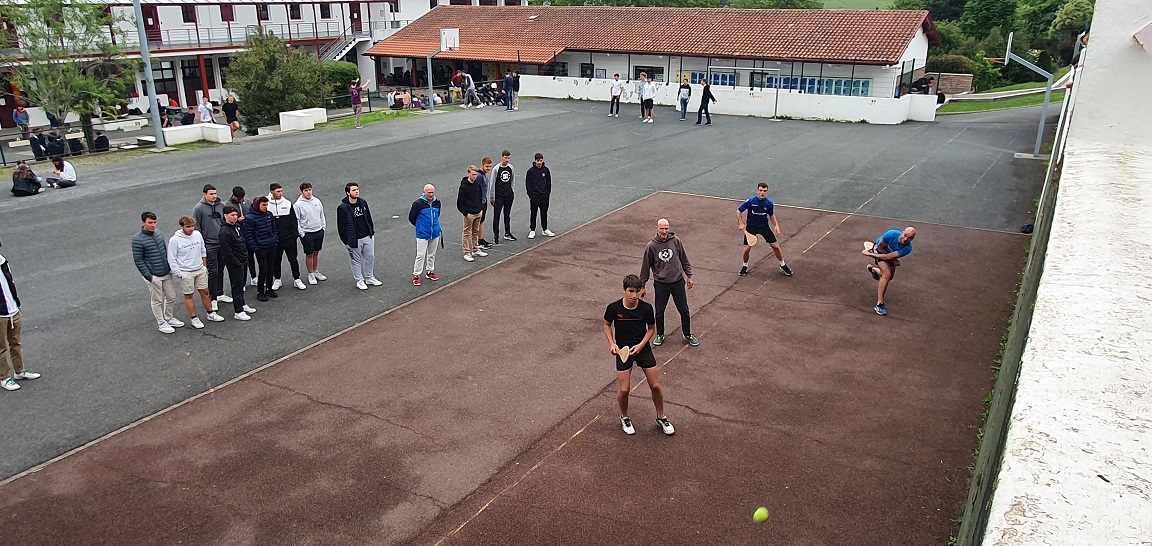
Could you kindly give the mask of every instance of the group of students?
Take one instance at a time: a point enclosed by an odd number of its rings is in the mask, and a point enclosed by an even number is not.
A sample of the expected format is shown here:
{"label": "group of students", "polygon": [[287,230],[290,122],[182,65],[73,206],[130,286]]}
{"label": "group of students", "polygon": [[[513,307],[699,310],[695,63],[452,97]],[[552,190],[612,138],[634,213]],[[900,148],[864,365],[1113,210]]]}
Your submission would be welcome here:
{"label": "group of students", "polygon": [[[640,116],[641,121],[647,123],[654,123],[653,113],[654,109],[654,102],[657,92],[657,86],[654,80],[650,80],[645,72],[641,72],[635,88],[635,93],[638,98],[641,109]],[[700,125],[705,116],[707,120],[706,125],[711,125],[712,121],[710,115],[709,106],[717,102],[711,90],[708,80],[702,80],[702,92],[698,109],[696,125]],[[610,84],[610,96],[609,117],[619,117],[620,102],[624,96],[626,81],[621,81],[618,73],[613,75],[613,80]],[[689,78],[685,78],[680,86],[677,95],[680,106],[680,121],[685,121],[689,102],[693,93]]]}
{"label": "group of students", "polygon": [[11,193],[17,197],[33,196],[45,191],[45,185],[52,188],[63,188],[74,187],[77,183],[77,175],[74,166],[60,156],[53,156],[51,159],[53,167],[53,177],[42,177],[35,174],[27,163],[23,161],[18,161],[12,175],[12,186]]}

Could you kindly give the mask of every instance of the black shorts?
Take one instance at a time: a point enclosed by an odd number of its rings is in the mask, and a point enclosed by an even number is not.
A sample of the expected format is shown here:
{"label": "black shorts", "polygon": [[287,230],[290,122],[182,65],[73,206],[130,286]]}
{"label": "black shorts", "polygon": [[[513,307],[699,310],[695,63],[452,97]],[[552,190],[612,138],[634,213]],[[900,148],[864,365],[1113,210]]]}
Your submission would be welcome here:
{"label": "black shorts", "polygon": [[485,221],[486,217],[486,212],[488,209],[489,205],[490,206],[487,202],[483,204],[480,220],[481,224]]}
{"label": "black shorts", "polygon": [[301,240],[303,250],[306,255],[312,254],[322,250],[324,235],[324,229],[314,232],[306,232]]}
{"label": "black shorts", "polygon": [[618,356],[613,355],[617,371],[629,371],[635,364],[643,369],[655,367],[657,363],[650,345],[645,345],[643,349],[635,355],[629,357],[626,361],[622,362]]}
{"label": "black shorts", "polygon": [[[777,240],[771,228],[772,227],[758,227],[746,226],[746,233],[753,235],[762,235],[769,244],[776,243]],[[741,246],[747,246],[747,242],[742,235],[741,238]]]}
{"label": "black shorts", "polygon": [[654,99],[643,99],[642,103],[642,107],[646,109],[650,109],[653,108]]}

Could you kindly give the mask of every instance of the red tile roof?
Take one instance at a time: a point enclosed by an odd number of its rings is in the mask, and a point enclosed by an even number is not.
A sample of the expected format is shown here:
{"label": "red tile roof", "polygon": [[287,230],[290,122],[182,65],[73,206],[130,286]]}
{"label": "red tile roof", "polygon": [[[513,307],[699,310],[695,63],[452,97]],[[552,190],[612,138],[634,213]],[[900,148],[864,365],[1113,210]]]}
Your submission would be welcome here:
{"label": "red tile roof", "polygon": [[[577,6],[467,6],[441,5],[365,52],[372,56],[423,57],[439,49],[439,30],[445,28],[460,28],[460,50],[438,54],[438,59],[516,62],[518,50],[521,63],[538,64],[549,63],[555,53],[563,51],[603,52],[769,60],[852,62],[863,64],[896,64],[919,28],[923,28],[933,46],[940,40],[927,11],[869,10],[798,10]],[[648,31],[638,32],[638,21]]]}

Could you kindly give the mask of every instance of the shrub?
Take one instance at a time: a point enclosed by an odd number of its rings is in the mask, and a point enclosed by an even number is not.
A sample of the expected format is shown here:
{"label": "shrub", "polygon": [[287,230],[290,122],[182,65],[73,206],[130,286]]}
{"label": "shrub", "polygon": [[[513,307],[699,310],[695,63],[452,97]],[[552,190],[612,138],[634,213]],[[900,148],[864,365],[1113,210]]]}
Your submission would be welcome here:
{"label": "shrub", "polygon": [[978,63],[969,58],[962,55],[949,54],[930,57],[927,59],[926,72],[962,73],[965,74],[976,74],[980,69]]}

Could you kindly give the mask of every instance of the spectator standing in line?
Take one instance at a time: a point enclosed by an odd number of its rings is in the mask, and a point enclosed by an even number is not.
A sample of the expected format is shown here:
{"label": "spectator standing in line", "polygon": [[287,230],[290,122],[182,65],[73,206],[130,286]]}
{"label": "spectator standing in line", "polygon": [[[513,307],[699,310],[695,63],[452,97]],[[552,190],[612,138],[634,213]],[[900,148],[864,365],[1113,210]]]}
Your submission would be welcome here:
{"label": "spectator standing in line", "polygon": [[479,248],[483,250],[487,250],[491,248],[492,244],[484,238],[484,225],[488,205],[489,179],[492,168],[492,159],[488,157],[483,157],[481,163],[481,168],[478,174],[476,183],[480,190],[481,202],[481,216],[479,224],[478,239]]}
{"label": "spectator standing in line", "polygon": [[347,183],[345,187],[346,196],[338,207],[338,226],[340,239],[348,249],[352,273],[358,289],[366,290],[368,285],[379,286],[384,284],[374,277],[374,225],[368,203],[361,198],[358,183]]}
{"label": "spectator standing in line", "polygon": [[435,273],[435,259],[438,244],[442,244],[442,231],[440,221],[440,215],[442,208],[442,202],[435,197],[435,187],[431,184],[426,184],[423,189],[423,193],[412,205],[409,215],[409,220],[415,228],[415,232],[417,252],[413,270],[413,286],[421,286],[420,276],[422,271],[429,280],[438,281],[439,277]]}
{"label": "spectator standing in line", "polygon": [[202,236],[195,228],[195,220],[188,215],[179,219],[180,229],[176,231],[169,242],[167,255],[172,274],[180,283],[184,297],[184,304],[194,328],[201,329],[205,326],[199,319],[195,308],[194,295],[199,292],[201,302],[206,311],[206,317],[209,321],[220,322],[224,320],[215,310],[208,289],[208,276],[205,245]]}
{"label": "spectator standing in line", "polygon": [[308,274],[308,283],[314,285],[319,281],[327,280],[327,277],[321,274],[318,269],[318,256],[323,246],[326,224],[323,206],[318,197],[314,197],[312,183],[304,182],[299,185],[301,194],[294,206],[294,210],[297,217],[299,233],[305,257],[305,263]]}
{"label": "spectator standing in line", "polygon": [[687,108],[692,92],[689,82],[689,78],[685,77],[679,89],[678,98],[680,102],[681,110],[681,114],[680,121],[685,121]]}
{"label": "spectator standing in line", "polygon": [[13,112],[12,117],[16,127],[18,128],[23,139],[28,139],[29,135],[29,131],[30,117],[23,104],[18,104]]}
{"label": "spectator standing in line", "polygon": [[616,73],[610,87],[611,100],[610,105],[609,117],[619,117],[619,113],[620,101],[624,90],[625,82],[621,81],[618,73]]}
{"label": "spectator standing in line", "polygon": [[213,301],[211,310],[216,311],[218,307],[216,302],[231,303],[233,299],[223,293],[223,280],[224,266],[220,254],[219,231],[223,216],[223,202],[219,199],[216,187],[210,184],[203,186],[203,197],[193,210],[192,216],[195,221],[195,228],[201,234],[206,251],[206,261],[208,276],[208,289]]}
{"label": "spectator standing in line", "polygon": [[29,371],[24,366],[21,341],[22,335],[22,319],[20,311],[20,301],[15,287],[10,264],[4,256],[0,254],[0,388],[10,391],[18,390],[20,386],[16,380],[33,380],[41,377],[40,373]]}
{"label": "spectator standing in line", "polygon": [[60,155],[52,156],[52,161],[54,168],[52,177],[47,177],[46,181],[50,187],[57,188],[67,188],[76,186],[77,182],[77,174],[75,169],[71,163],[63,159]]}
{"label": "spectator standing in line", "polygon": [[199,123],[216,123],[213,105],[208,97],[205,96],[198,108],[199,118]]}
{"label": "spectator standing in line", "polygon": [[670,231],[670,225],[667,219],[660,219],[656,225],[657,232],[647,245],[642,261],[640,280],[643,286],[652,277],[655,296],[656,337],[650,342],[654,346],[661,346],[665,339],[664,314],[670,295],[674,301],[681,317],[683,334],[687,342],[692,346],[699,346],[699,339],[691,333],[691,320],[685,288],[690,289],[695,285],[692,279],[692,267],[687,257],[680,239]]}
{"label": "spectator standing in line", "polygon": [[552,182],[550,171],[544,164],[544,157],[542,153],[536,153],[534,157],[534,165],[528,169],[525,178],[525,184],[530,203],[530,231],[528,236],[529,240],[536,236],[536,221],[538,211],[540,216],[540,225],[545,236],[551,237],[556,235],[548,227],[548,222],[547,218]]}
{"label": "spectator standing in line", "polygon": [[642,104],[646,117],[644,121],[648,123],[653,123],[654,121],[653,117],[654,101],[656,93],[656,86],[653,80],[648,80],[642,87],[641,94]]}
{"label": "spectator standing in line", "polygon": [[247,305],[244,298],[245,280],[245,269],[249,254],[243,235],[242,226],[239,222],[239,211],[235,205],[226,205],[223,207],[224,223],[219,230],[219,238],[221,253],[221,259],[228,271],[232,296],[230,300],[234,307],[234,316],[236,320],[246,321],[251,319],[250,314],[257,310]]}
{"label": "spectator standing in line", "polygon": [[453,75],[451,79],[451,87],[448,98],[451,103],[462,98],[462,85],[463,79],[460,71],[458,70]]}
{"label": "spectator standing in line", "polygon": [[647,76],[645,72],[640,72],[640,78],[636,84],[635,93],[641,108],[641,112],[639,117],[641,120],[645,120],[645,113],[644,102],[642,96],[645,87],[647,83]]}
{"label": "spectator standing in line", "polygon": [[[246,197],[246,192],[242,186],[235,186],[232,190],[232,194],[226,203],[236,207],[238,210],[238,221],[243,227],[246,212],[251,209]],[[250,285],[256,286],[258,281],[257,276],[257,260],[255,254],[250,251],[246,262],[250,278]]]}
{"label": "spectator standing in line", "polygon": [[152,212],[143,212],[141,216],[142,226],[140,231],[133,236],[131,244],[134,262],[139,272],[147,283],[149,290],[151,308],[157,323],[158,329],[161,333],[170,334],[175,332],[174,327],[183,327],[184,323],[174,318],[175,294],[174,283],[167,257],[167,245],[162,235],[156,231],[158,217]]}
{"label": "spectator standing in line", "polygon": [[484,257],[488,255],[484,250],[479,247],[479,231],[483,208],[483,200],[481,196],[482,191],[477,182],[478,176],[478,168],[474,165],[469,165],[466,176],[461,179],[457,201],[457,209],[463,216],[462,244],[465,261],[474,262],[474,255]]}
{"label": "spectator standing in line", "polygon": [[349,90],[351,106],[355,115],[355,128],[362,128],[361,120],[362,108],[362,95],[365,87],[369,85],[372,80],[368,80],[361,84],[359,77],[352,81]]}
{"label": "spectator standing in line", "polygon": [[282,285],[281,279],[283,259],[287,256],[291,271],[294,280],[293,285],[300,290],[306,289],[306,285],[302,282],[298,260],[298,247],[299,229],[298,220],[294,211],[291,200],[283,196],[283,186],[278,183],[271,183],[269,197],[269,210],[275,218],[278,242],[277,251],[272,261],[273,290],[279,290]]}
{"label": "spectator standing in line", "polygon": [[501,163],[494,170],[495,174],[490,176],[491,180],[489,181],[490,191],[489,200],[494,209],[494,218],[492,223],[494,235],[493,244],[500,244],[500,219],[502,213],[504,217],[504,232],[505,238],[514,242],[516,238],[510,232],[510,214],[514,200],[514,168],[510,163],[510,154],[509,150],[503,150]]}
{"label": "spectator standing in line", "polygon": [[513,111],[514,103],[514,93],[515,81],[510,70],[505,73],[502,88],[505,94],[505,101],[506,111]]}
{"label": "spectator standing in line", "polygon": [[710,84],[707,80],[703,80],[703,86],[700,105],[698,109],[698,118],[695,125],[700,125],[702,116],[707,116],[707,121],[706,125],[712,125],[709,109],[710,101],[713,105],[717,102],[711,91]]}
{"label": "spectator standing in line", "polygon": [[513,79],[513,93],[512,108],[514,111],[518,110],[518,98],[520,90],[520,76],[517,69],[512,71]]}
{"label": "spectator standing in line", "polygon": [[238,104],[234,95],[229,95],[226,100],[221,109],[225,116],[227,122],[230,128],[232,137],[234,138],[235,134],[240,128],[240,122],[238,118],[239,108]]}
{"label": "spectator standing in line", "polygon": [[265,302],[278,297],[272,286],[272,261],[278,247],[278,236],[274,217],[268,210],[268,199],[264,196],[255,197],[243,223],[243,237],[250,252],[255,254],[258,264],[257,301]]}

